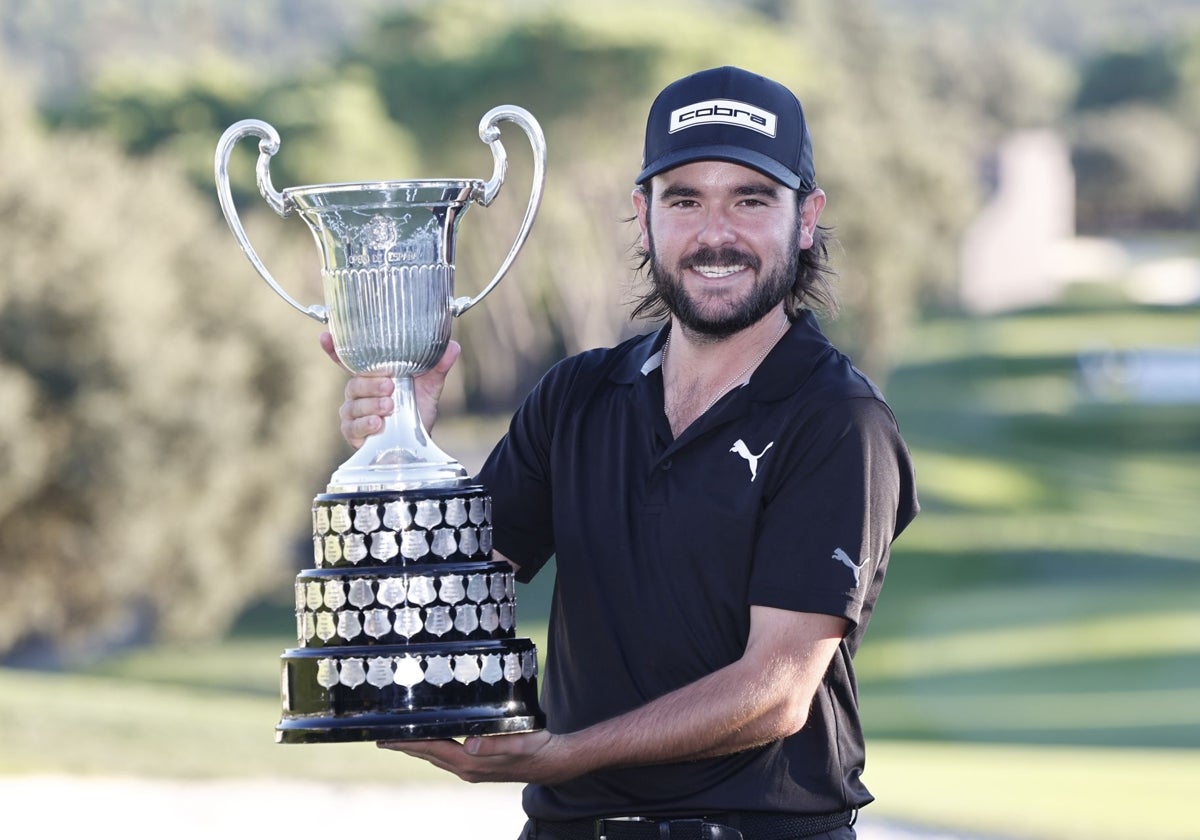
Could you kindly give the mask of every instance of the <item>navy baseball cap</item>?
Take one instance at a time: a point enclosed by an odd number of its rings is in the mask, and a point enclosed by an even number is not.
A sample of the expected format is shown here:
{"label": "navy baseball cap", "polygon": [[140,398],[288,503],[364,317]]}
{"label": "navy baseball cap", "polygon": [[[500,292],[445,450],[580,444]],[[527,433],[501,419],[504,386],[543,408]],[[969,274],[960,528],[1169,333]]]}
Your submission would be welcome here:
{"label": "navy baseball cap", "polygon": [[647,123],[642,169],[635,181],[640,185],[659,173],[683,164],[701,160],[719,160],[748,166],[793,189],[811,190],[816,186],[810,135],[800,102],[788,88],[769,79],[732,66],[705,70],[676,81],[662,91],[651,106]]}

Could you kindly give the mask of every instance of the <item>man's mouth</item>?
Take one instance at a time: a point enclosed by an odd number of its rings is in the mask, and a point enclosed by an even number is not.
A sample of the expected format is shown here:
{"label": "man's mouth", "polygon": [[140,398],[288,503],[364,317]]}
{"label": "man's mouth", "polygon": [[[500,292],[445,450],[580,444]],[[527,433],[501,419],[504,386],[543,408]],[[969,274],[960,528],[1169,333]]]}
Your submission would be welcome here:
{"label": "man's mouth", "polygon": [[737,264],[735,265],[698,265],[692,266],[693,270],[709,279],[719,279],[739,272],[748,267],[744,264]]}
{"label": "man's mouth", "polygon": [[691,270],[710,280],[719,280],[739,273],[748,269],[758,270],[759,266],[758,261],[751,255],[736,249],[711,249],[705,248],[697,251],[683,261],[683,267]]}

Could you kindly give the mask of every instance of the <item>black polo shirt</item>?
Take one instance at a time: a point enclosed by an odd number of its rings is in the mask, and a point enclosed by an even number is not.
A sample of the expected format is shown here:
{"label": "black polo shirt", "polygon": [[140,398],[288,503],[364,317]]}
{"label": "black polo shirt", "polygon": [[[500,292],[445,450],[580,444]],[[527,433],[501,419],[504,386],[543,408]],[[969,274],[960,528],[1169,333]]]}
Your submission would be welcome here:
{"label": "black polo shirt", "polygon": [[478,477],[494,495],[495,547],[522,567],[518,577],[527,581],[553,555],[557,571],[541,693],[551,732],[568,732],[614,717],[738,660],[747,642],[751,604],[841,616],[853,624],[814,700],[808,723],[799,733],[763,747],[713,759],[601,771],[560,785],[527,787],[524,804],[530,816],[549,821],[618,814],[670,814],[739,810],[827,813],[862,806],[872,799],[859,778],[865,760],[851,659],[866,626],[886,571],[891,542],[918,512],[911,463],[893,417],[876,388],[824,337],[811,313],[802,314],[745,385],[725,396],[675,440],[665,417],[660,362],[664,331],[569,358],[552,368],[527,399]]}

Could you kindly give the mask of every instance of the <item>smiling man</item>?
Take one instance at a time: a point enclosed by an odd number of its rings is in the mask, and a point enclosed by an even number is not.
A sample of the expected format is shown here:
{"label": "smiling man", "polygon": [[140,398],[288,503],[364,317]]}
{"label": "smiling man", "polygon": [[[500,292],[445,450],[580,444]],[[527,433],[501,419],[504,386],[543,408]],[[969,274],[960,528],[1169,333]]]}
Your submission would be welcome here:
{"label": "smiling man", "polygon": [[[494,496],[494,545],[527,582],[554,556],[557,568],[542,700],[549,728],[532,734],[380,745],[416,755],[471,781],[525,781],[525,840],[785,840],[804,837],[853,838],[853,814],[873,799],[862,780],[865,756],[852,661],[882,586],[892,542],[918,512],[911,463],[893,417],[878,390],[822,335],[811,307],[833,307],[821,218],[826,196],[816,185],[811,140],[800,102],[783,85],[735,67],[695,73],[668,86],[650,107],[643,162],[633,197],[650,284],[634,314],[667,319],[659,330],[610,349],[588,351],[555,365],[526,400],[478,477]],[[341,430],[352,444],[379,430],[391,404],[387,377],[356,377],[348,383]],[[417,383],[423,418],[432,426],[442,383],[458,351],[454,344],[440,364]]]}

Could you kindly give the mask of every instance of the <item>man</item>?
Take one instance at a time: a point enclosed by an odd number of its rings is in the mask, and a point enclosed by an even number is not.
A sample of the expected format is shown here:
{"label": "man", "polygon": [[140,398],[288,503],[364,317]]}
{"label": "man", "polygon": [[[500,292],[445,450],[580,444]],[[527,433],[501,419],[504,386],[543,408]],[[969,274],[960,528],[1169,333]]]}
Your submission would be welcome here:
{"label": "man", "polygon": [[[652,285],[636,311],[670,315],[662,330],[609,349],[588,351],[555,365],[524,403],[478,477],[494,495],[494,545],[526,582],[554,555],[557,569],[542,697],[549,728],[531,734],[388,744],[471,781],[524,781],[528,840],[690,838],[768,840],[801,837],[853,838],[853,813],[873,799],[861,781],[864,751],[851,662],[882,585],[891,543],[917,512],[911,464],[893,417],[878,391],[824,337],[807,305],[827,298],[820,217],[826,198],[815,182],[810,136],[800,104],[786,87],[727,66],[698,73],[666,87],[650,108],[643,163],[633,198]],[[347,385],[342,431],[353,444],[379,429],[390,406],[388,378],[356,377]],[[454,344],[436,368],[418,381],[424,419],[432,424],[442,383],[459,350]]]}

